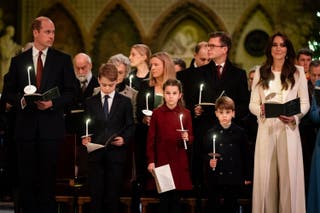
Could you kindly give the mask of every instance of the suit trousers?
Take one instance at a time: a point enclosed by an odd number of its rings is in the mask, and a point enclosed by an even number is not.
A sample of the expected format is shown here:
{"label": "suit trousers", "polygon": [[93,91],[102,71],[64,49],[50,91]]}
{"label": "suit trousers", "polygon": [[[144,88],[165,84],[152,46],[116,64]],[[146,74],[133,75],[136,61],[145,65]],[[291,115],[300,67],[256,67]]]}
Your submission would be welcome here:
{"label": "suit trousers", "polygon": [[58,141],[54,140],[47,140],[23,141],[19,140],[17,143],[18,167],[21,207],[22,213],[56,213],[55,204],[55,183],[58,146]]}
{"label": "suit trousers", "polygon": [[[91,198],[91,213],[101,213],[105,212],[112,213],[118,213],[119,211],[120,197],[122,189],[122,183],[124,171],[125,161],[120,162],[110,159],[109,151],[102,149],[89,153],[88,165],[89,179],[89,187]],[[91,160],[92,155],[94,155],[94,161]]]}

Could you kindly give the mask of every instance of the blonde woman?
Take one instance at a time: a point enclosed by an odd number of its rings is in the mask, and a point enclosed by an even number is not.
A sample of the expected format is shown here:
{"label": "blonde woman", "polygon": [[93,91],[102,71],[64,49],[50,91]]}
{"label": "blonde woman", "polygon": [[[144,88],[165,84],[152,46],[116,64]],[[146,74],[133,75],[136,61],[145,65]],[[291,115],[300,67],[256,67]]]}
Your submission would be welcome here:
{"label": "blonde woman", "polygon": [[143,44],[136,44],[131,47],[130,55],[129,58],[131,67],[135,67],[134,68],[129,74],[127,79],[126,80],[126,84],[130,86],[136,90],[139,91],[141,83],[141,82],[149,77],[149,63],[151,55],[151,51],[149,47],[147,45]]}

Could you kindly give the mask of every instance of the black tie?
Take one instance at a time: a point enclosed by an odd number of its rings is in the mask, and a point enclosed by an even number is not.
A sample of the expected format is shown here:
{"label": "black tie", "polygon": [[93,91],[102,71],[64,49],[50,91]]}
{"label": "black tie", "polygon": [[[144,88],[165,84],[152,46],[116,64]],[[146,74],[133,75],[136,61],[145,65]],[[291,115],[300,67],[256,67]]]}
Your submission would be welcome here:
{"label": "black tie", "polygon": [[106,117],[107,118],[108,118],[109,112],[108,102],[108,98],[110,98],[110,96],[109,95],[105,95],[104,98],[104,102],[103,107],[104,113]]}

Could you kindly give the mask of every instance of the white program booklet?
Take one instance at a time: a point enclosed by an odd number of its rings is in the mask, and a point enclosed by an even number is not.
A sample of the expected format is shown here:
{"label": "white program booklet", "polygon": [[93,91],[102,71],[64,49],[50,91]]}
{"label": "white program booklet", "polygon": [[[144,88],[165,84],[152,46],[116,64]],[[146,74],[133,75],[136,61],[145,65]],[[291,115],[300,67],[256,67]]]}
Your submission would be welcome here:
{"label": "white program booklet", "polygon": [[98,149],[105,147],[104,145],[93,143],[88,143],[87,145],[86,143],[87,152],[89,153]]}
{"label": "white program booklet", "polygon": [[154,169],[154,176],[157,188],[158,193],[162,193],[168,191],[173,190],[175,189],[175,185],[169,163],[165,165],[161,166]]}

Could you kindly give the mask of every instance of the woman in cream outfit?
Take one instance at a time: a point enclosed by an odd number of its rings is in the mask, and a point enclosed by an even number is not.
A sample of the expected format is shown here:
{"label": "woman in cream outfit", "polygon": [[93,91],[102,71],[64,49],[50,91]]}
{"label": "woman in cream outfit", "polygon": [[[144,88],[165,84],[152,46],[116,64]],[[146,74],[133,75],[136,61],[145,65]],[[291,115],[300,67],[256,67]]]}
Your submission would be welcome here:
{"label": "woman in cream outfit", "polygon": [[[249,106],[251,112],[257,116],[258,124],[258,131],[255,151],[252,213],[305,213],[305,195],[304,182],[303,163],[300,136],[298,125],[300,120],[307,112],[309,108],[309,102],[307,85],[307,81],[302,67],[296,66],[294,64],[295,53],[291,42],[286,36],[280,33],[277,33],[271,37],[266,49],[266,61],[261,67],[256,70],[252,88],[251,98]],[[300,96],[301,113],[293,116],[280,116],[276,118],[265,118],[264,103],[270,101],[274,101],[282,103],[295,99]]]}

